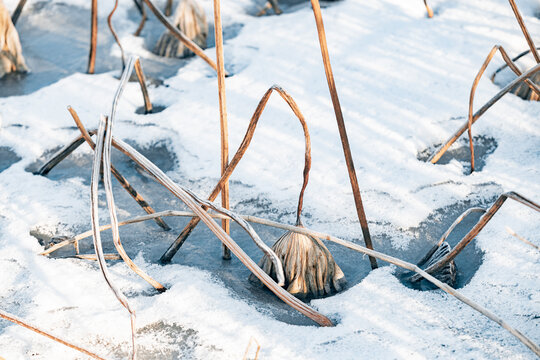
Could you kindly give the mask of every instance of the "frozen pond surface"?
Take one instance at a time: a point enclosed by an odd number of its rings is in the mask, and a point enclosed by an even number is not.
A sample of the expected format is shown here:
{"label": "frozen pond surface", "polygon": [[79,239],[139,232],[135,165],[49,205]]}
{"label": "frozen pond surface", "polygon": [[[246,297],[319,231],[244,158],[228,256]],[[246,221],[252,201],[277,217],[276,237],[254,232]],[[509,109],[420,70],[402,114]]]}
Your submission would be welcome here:
{"label": "frozen pond surface", "polygon": [[8,168],[13,164],[22,159],[14,152],[8,147],[0,146],[0,172],[1,172]]}
{"label": "frozen pond surface", "polygon": [[[191,266],[208,271],[232,290],[236,296],[246,300],[263,312],[272,314],[275,318],[288,323],[300,325],[313,325],[313,322],[285,304],[269,291],[247,281],[250,272],[236,257],[229,261],[221,259],[221,243],[203,224],[199,224],[175,257],[173,263]],[[416,228],[407,230],[414,234],[415,240],[405,249],[394,248],[389,237],[384,236],[374,239],[375,250],[415,263],[421,259],[459,215],[469,207],[490,204],[495,198],[483,203],[468,201],[437,210]],[[168,217],[164,219],[173,229],[168,232],[163,231],[152,221],[121,227],[121,238],[127,252],[133,258],[141,251],[148,262],[157,264],[160,257],[187,223],[189,219]],[[141,168],[115,150],[113,158],[114,165],[157,211],[184,208],[174,197],[144,174]],[[348,279],[347,288],[360,283],[371,270],[368,260],[361,254],[332,243],[326,244]],[[59,164],[46,176],[50,179],[60,181],[75,177],[82,179],[85,184],[90,185],[91,156],[74,153]],[[472,243],[455,259],[458,271],[456,288],[467,284],[481,264],[482,252]],[[145,148],[133,145],[165,172],[174,170],[177,163],[175,155],[167,150],[167,143],[161,142]],[[251,239],[240,227],[232,225],[231,237],[257,262],[263,256]],[[116,182],[115,199],[119,208],[126,210],[133,214],[142,213],[130,196]],[[473,214],[463,221],[450,236],[448,240],[453,247],[474,225],[479,216]],[[254,199],[247,201],[258,210],[257,216],[263,217],[280,212],[266,199]],[[284,232],[260,225],[252,224],[258,234],[270,246]],[[33,229],[32,234],[37,237],[42,245],[46,245],[52,237],[61,237],[67,234],[40,234],[39,229]],[[105,253],[116,253],[110,235],[107,231],[103,237]],[[80,243],[81,253],[94,253],[90,237]],[[54,256],[74,256],[74,247],[68,246],[56,252]],[[35,172],[44,161],[36,161],[25,170]],[[246,185],[234,181],[231,185],[234,192]],[[427,282],[423,281],[416,288],[433,289]],[[72,231],[79,234],[89,228],[79,228]],[[48,151],[40,159],[45,159],[55,151]],[[398,277],[406,278],[402,272],[398,271]],[[235,208],[241,212],[242,204]],[[382,267],[388,264],[378,261]]]}

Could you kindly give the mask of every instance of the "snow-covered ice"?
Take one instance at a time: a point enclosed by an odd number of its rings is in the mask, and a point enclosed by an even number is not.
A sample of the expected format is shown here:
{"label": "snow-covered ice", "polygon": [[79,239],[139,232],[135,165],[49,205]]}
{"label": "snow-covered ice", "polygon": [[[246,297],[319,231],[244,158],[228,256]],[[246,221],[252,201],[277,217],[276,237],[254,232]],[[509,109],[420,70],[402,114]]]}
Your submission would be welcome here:
{"label": "snow-covered ice", "polygon": [[[420,244],[434,243],[447,225],[423,240],[416,229],[427,223],[453,222],[457,209],[476,205],[489,206],[503,191],[516,191],[538,203],[540,199],[540,105],[507,94],[473,126],[473,134],[495,146],[485,156],[483,169],[468,176],[467,162],[454,159],[438,166],[419,160],[420,154],[445,140],[466,120],[470,87],[478,70],[493,45],[500,44],[513,56],[528,48],[508,3],[501,0],[465,1],[431,0],[436,16],[427,20],[421,0],[342,1],[324,3],[323,14],[332,64],[375,249],[387,249],[397,256]],[[139,266],[171,289],[158,295],[122,263],[111,264],[111,272],[137,312],[138,341],[141,359],[207,358],[216,359],[241,359],[251,336],[261,343],[261,359],[410,358],[533,359],[535,355],[498,325],[441,291],[423,292],[407,288],[396,278],[394,266],[384,266],[362,278],[342,293],[309,304],[339,323],[333,329],[288,324],[227,286],[227,281],[210,270],[181,264],[161,266],[143,245],[178,233],[184,223],[172,221],[174,234],[164,234],[151,225],[120,230],[131,238],[129,251]],[[84,75],[86,59],[77,59],[80,72],[68,71],[51,84],[18,96],[0,97],[0,307],[108,358],[125,358],[130,350],[129,316],[112,295],[95,264],[81,260],[39,257],[43,248],[30,233],[32,229],[69,234],[90,229],[88,169],[63,168],[62,176],[40,177],[28,171],[46,153],[78,135],[65,106],[72,105],[89,128],[96,127],[100,113],[108,114],[118,82],[119,51],[109,39],[99,56],[108,57],[100,75]],[[225,67],[234,75],[226,79],[230,146],[235,152],[258,101],[269,87],[277,83],[292,95],[307,119],[312,139],[313,164],[305,199],[305,226],[363,244],[360,232],[309,3],[294,2],[282,16],[252,17],[259,0],[222,0],[223,26],[231,31],[225,43]],[[149,89],[153,103],[167,107],[156,115],[135,114],[143,102],[137,82],[128,84],[119,108],[114,134],[145,149],[163,143],[171,154],[163,163],[169,176],[202,196],[208,194],[220,175],[218,96],[216,74],[204,61],[194,58],[172,66],[173,72]],[[475,241],[484,259],[472,279],[460,291],[510,323],[538,344],[540,340],[540,253],[506,233],[506,226],[538,245],[540,229],[539,214],[509,199]],[[231,178],[231,207],[240,211],[292,223],[301,179],[304,146],[301,127],[285,103],[275,94],[268,103],[248,152]],[[77,359],[83,355],[4,320],[0,321],[0,357],[7,359]],[[123,1],[113,20],[126,51],[152,61],[147,41],[131,36],[139,22],[131,1]],[[519,0],[518,4],[533,39],[540,39],[540,3],[535,0]],[[476,109],[501,89],[488,78],[503,61],[497,57],[479,84],[475,102]],[[218,240],[213,250],[193,253],[220,267]],[[71,164],[84,166],[91,153],[87,146],[81,146]],[[122,219],[142,214],[128,199],[118,215]],[[23,25],[28,31],[55,20],[32,15],[33,23]],[[159,27],[149,12],[149,29],[142,37],[159,36]],[[89,2],[77,0],[68,4],[84,14],[89,11]],[[63,7],[59,0],[49,0],[34,4],[47,8]],[[100,3],[101,25],[114,3]],[[158,203],[162,211],[180,205],[172,198]],[[200,0],[211,20],[212,0]],[[367,266],[367,258],[354,253],[348,257]],[[138,178],[143,189],[153,186],[148,178]],[[16,0],[7,0],[8,9],[15,9]],[[168,240],[154,245],[165,251]],[[20,31],[21,41],[25,47],[25,32]],[[214,47],[205,52],[215,58]],[[465,137],[454,148],[466,145]]]}

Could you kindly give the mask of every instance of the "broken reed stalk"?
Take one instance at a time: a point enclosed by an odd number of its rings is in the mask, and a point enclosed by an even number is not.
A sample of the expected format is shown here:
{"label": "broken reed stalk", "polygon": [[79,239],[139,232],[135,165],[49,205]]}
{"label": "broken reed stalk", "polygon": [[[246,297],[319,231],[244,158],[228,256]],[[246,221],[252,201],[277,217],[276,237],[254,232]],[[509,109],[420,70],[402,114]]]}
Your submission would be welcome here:
{"label": "broken reed stalk", "polygon": [[113,8],[107,18],[107,20],[108,26],[115,40],[115,41],[119,47],[121,52],[122,68],[123,69],[124,69],[126,65],[125,61],[125,57],[123,48],[116,32],[112,24],[112,17],[114,14],[118,6],[118,0],[115,0],[115,3]]}
{"label": "broken reed stalk", "polygon": [[112,226],[112,234],[113,242],[119,254],[130,269],[154,287],[158,292],[163,292],[167,289],[161,284],[148,275],[137,266],[126,253],[122,245],[119,233],[117,215],[112,187],[111,170],[111,161],[112,135],[117,106],[127,82],[133,71],[134,65],[136,61],[136,57],[131,57],[128,62],[126,67],[123,73],[116,93],[113,102],[110,117],[106,125],[105,144],[103,148],[103,163],[104,173],[103,180],[109,211]]}
{"label": "broken reed stalk", "polygon": [[[527,206],[536,211],[540,212],[540,205],[539,205],[517,193],[513,192],[508,192],[501,195],[496,201],[484,214],[477,223],[458,243],[452,250],[452,251],[436,263],[424,270],[428,273],[432,274],[440,269],[449,262],[453,260],[478,234],[487,224],[501,207],[508,198],[512,199],[522,204]],[[414,275],[410,280],[414,282],[420,280],[422,276]]]}
{"label": "broken reed stalk", "polygon": [[[502,46],[496,44],[492,49],[488,55],[479,71],[476,76],[471,89],[469,101],[468,124],[468,131],[470,152],[471,162],[471,173],[474,172],[475,167],[474,154],[474,149],[472,133],[473,113],[473,103],[476,89],[483,74],[490,62],[498,50],[500,52],[505,62],[518,77],[521,75],[521,72],[516,66],[510,58]],[[530,81],[530,79],[523,80],[528,84],[530,88],[540,96],[540,88],[535,84]]]}
{"label": "broken reed stalk", "polygon": [[28,0],[20,0],[18,4],[11,17],[11,18],[13,25],[17,25],[16,24],[18,20],[27,1]]}
{"label": "broken reed stalk", "polygon": [[[289,225],[248,215],[238,215],[247,221],[314,237],[335,243],[366,255],[375,257],[381,260],[405,269],[415,272],[441,289],[490,319],[508,331],[536,354],[540,356],[540,347],[520,332],[512,327],[503,320],[480,305],[472,301],[450,286],[438,280],[418,266],[391,256],[367,248],[352,242],[345,240],[323,233],[308,229],[308,228]],[[197,214],[192,212],[168,210],[155,214],[142,216],[121,222],[119,226],[137,223],[149,220],[157,216],[176,216],[191,217]],[[91,236],[91,232],[88,231],[63,242],[55,245],[56,249]],[[223,218],[225,215],[217,214],[207,214],[215,218]],[[100,231],[108,230],[112,225],[101,226]],[[52,248],[40,254],[41,255],[47,255]]]}
{"label": "broken reed stalk", "polygon": [[522,17],[516,4],[514,0],[509,0],[509,2],[511,6],[517,20],[526,40],[533,55],[537,63],[540,63],[540,56],[539,54],[536,50],[536,48],[532,39],[526,27]]}
{"label": "broken reed stalk", "polygon": [[141,3],[135,2],[137,5],[140,11],[141,15],[141,20],[138,27],[134,33],[133,35],[136,36],[140,36],[141,33],[144,27],[145,23],[147,19],[147,15],[146,10],[144,6],[144,2],[142,0]]}
{"label": "broken reed stalk", "polygon": [[511,228],[507,226],[506,229],[507,232],[511,235],[515,237],[519,240],[528,245],[540,251],[540,246],[537,245],[531,242],[514,232]]}
{"label": "broken reed stalk", "polygon": [[188,48],[195,54],[201,58],[207,63],[215,70],[217,71],[218,68],[215,62],[207,56],[201,48],[191,40],[167,19],[165,15],[153,4],[151,0],[143,0],[149,8],[163,25]]}
{"label": "broken reed stalk", "polygon": [[[111,169],[112,173],[121,185],[128,193],[141,207],[146,213],[151,214],[155,213],[155,211],[135,189],[131,185],[125,177],[111,164]],[[96,132],[87,132],[82,123],[78,115],[74,109],[68,106],[68,110],[70,113],[78,128],[81,133],[81,135],[93,151],[95,149],[95,145],[91,138],[91,134]],[[155,221],[160,227],[166,231],[170,231],[170,227],[160,218],[156,218]],[[47,167],[50,171],[51,167]],[[45,163],[44,167],[48,165]]]}
{"label": "broken reed stalk", "polygon": [[135,61],[134,67],[141,89],[141,90],[143,97],[145,110],[145,114],[153,113],[152,112],[153,108],[150,99],[148,91],[146,84],[146,81],[144,73],[140,59],[137,57]]}
{"label": "broken reed stalk", "polygon": [[95,65],[97,46],[97,41],[98,11],[97,7],[98,5],[97,0],[92,0],[91,7],[91,30],[90,43],[89,58],[87,70],[87,73],[94,74],[95,69]]}
{"label": "broken reed stalk", "polygon": [[428,6],[427,0],[424,0],[424,2],[427,12],[428,18],[432,18],[433,16],[434,15],[432,10],[429,5]]}
{"label": "broken reed stalk", "polygon": [[[532,76],[540,70],[540,64],[538,64],[521,75],[519,76],[501,90],[491,99],[478,110],[472,117],[471,125],[475,123],[485,112],[506,94],[512,90],[516,85]],[[451,145],[469,128],[469,121],[468,121],[463,125],[443,144],[437,150],[428,160],[430,162],[434,164],[438,162]]]}
{"label": "broken reed stalk", "polygon": [[[219,99],[220,127],[221,159],[221,175],[222,177],[228,165],[229,159],[228,134],[228,129],[226,103],[225,78],[223,40],[220,6],[220,0],[214,0],[214,21],[217,65],[218,95]],[[229,182],[227,181],[222,185],[221,192],[222,207],[226,209],[230,208],[229,197]],[[222,222],[222,229],[228,234],[230,234],[230,222],[225,218]],[[229,249],[223,244],[223,250],[222,257],[227,260],[231,259],[231,254]]]}
{"label": "broken reed stalk", "polygon": [[469,215],[474,212],[481,212],[485,214],[486,210],[482,208],[470,208],[464,212],[458,217],[441,237],[438,242],[438,243],[433,246],[428,252],[417,264],[417,266],[423,266],[443,243],[448,237],[459,223],[465,218]]}
{"label": "broken reed stalk", "polygon": [[[362,201],[354,164],[340,104],[334,79],[329,56],[326,38],[319,0],[311,0],[312,7],[315,19],[324,66],[329,89],[336,118],[346,163],[359,221],[361,226],[363,237],[367,248],[373,249],[372,243],[367,220]],[[372,269],[377,269],[377,263],[375,258],[369,257]]]}
{"label": "broken reed stalk", "polygon": [[[222,186],[230,177],[238,164],[246,152],[254,135],[256,127],[261,116],[272,93],[276,91],[289,106],[299,121],[303,128],[306,127],[305,119],[295,101],[287,92],[277,85],[273,85],[270,89],[268,89],[259,102],[253,114],[243,139],[239,147],[219,181],[215,186],[208,198],[209,201],[214,201],[220,193]],[[160,262],[164,264],[170,262],[174,256],[199,222],[200,218],[193,217],[174,242],[170,246],[160,259]]]}
{"label": "broken reed stalk", "polygon": [[101,360],[105,360],[105,359],[96,354],[78,346],[71,343],[59,337],[53,335],[46,331],[42,330],[36,326],[32,325],[16,316],[6,312],[0,309],[0,318],[4,319],[21,326],[26,328],[39,334],[55,341],[80,352],[95,359]]}
{"label": "broken reed stalk", "polygon": [[[131,308],[127,299],[123,293],[119,290],[113,282],[108,271],[102,248],[102,243],[99,228],[99,221],[98,186],[100,177],[101,161],[103,154],[107,118],[101,115],[100,121],[94,154],[90,191],[91,195],[91,217],[93,238],[94,246],[99,266],[107,284],[121,304],[130,314],[132,338],[132,359],[136,359],[135,332],[135,311]],[[115,227],[113,222],[113,228]]]}
{"label": "broken reed stalk", "polygon": [[255,344],[256,348],[255,357],[252,359],[257,360],[258,358],[261,347],[258,341],[253,337],[251,337],[246,348],[243,358],[243,360],[248,360],[247,356],[252,345],[253,344]]}
{"label": "broken reed stalk", "polygon": [[[208,227],[239,259],[246,267],[260,279],[262,283],[284,302],[322,326],[333,326],[332,320],[314,310],[290,294],[282,288],[269,276],[263,271],[256,264],[242,249],[212,218],[201,206],[203,202],[197,201],[180,186],[174,182],[162,171],[145,157],[129,145],[119,139],[113,140],[113,144],[118,149],[129,157],[146,171],[159,183],[166,188],[189,207]],[[228,211],[224,209],[219,209],[223,212]]]}

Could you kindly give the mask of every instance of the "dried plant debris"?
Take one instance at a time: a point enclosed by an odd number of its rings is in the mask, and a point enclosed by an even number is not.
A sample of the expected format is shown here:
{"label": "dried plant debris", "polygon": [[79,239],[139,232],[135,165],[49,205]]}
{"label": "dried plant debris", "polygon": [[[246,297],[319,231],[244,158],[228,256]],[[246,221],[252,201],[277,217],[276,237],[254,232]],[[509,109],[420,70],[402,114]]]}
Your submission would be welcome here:
{"label": "dried plant debris", "polygon": [[22,54],[22,50],[18,33],[14,25],[7,9],[4,5],[2,0],[0,0],[0,78],[9,73],[15,72],[24,73],[29,71]]}
{"label": "dried plant debris", "polygon": [[[176,10],[172,23],[188,38],[201,48],[205,49],[207,45],[208,30],[209,31],[205,13],[201,6],[194,0],[181,0]],[[177,37],[166,30],[161,36],[154,49],[154,53],[161,56],[182,58],[194,55],[194,53],[183,43],[178,40]]]}

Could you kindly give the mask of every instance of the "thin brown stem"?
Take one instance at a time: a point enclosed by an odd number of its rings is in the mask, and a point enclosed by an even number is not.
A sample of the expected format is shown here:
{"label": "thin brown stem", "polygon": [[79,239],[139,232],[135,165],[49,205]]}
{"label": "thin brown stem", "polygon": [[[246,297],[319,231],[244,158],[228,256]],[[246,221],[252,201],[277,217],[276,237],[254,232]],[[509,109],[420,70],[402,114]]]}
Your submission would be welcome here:
{"label": "thin brown stem", "polygon": [[114,14],[118,6],[118,0],[115,0],[115,4],[113,8],[108,16],[107,20],[108,26],[116,42],[119,47],[121,52],[122,68],[123,69],[126,67],[124,51],[118,36],[112,24],[112,17]]}
{"label": "thin brown stem", "polygon": [[428,6],[427,0],[424,0],[424,2],[427,12],[428,18],[432,18],[433,16],[434,15],[432,10],[429,5]]}
{"label": "thin brown stem", "polygon": [[[224,173],[228,165],[229,157],[228,134],[228,126],[226,104],[225,75],[224,62],[223,40],[220,5],[220,0],[214,0],[214,21],[217,67],[218,92],[220,119],[221,165],[221,176]],[[222,185],[221,194],[222,206],[226,209],[230,208],[229,193],[229,182],[227,181]],[[225,218],[222,222],[222,229],[228,234],[230,234],[230,222]],[[230,250],[223,244],[223,253],[222,257],[227,260],[231,259],[231,255]]]}
{"label": "thin brown stem", "polygon": [[93,74],[95,70],[95,65],[97,46],[97,38],[98,14],[97,7],[98,5],[97,0],[92,0],[91,9],[91,30],[90,45],[89,58],[87,70],[87,73]]}
{"label": "thin brown stem", "polygon": [[[141,33],[144,27],[145,23],[147,19],[147,15],[146,10],[144,6],[144,2],[141,1],[140,5],[141,19],[141,20],[138,27],[134,33],[133,35],[136,36],[140,36]],[[137,1],[136,4],[138,4]]]}
{"label": "thin brown stem", "polygon": [[[466,297],[448,285],[438,280],[416,265],[385,254],[380,252],[368,249],[352,242],[306,228],[302,226],[294,226],[280,223],[248,215],[238,215],[247,221],[259,224],[314,237],[335,243],[355,251],[372,256],[384,261],[414,272],[420,275],[433,284],[492,320],[508,331],[536,354],[540,356],[540,349],[534,342],[500,318]],[[121,226],[146,221],[156,216],[178,216],[191,217],[197,214],[192,212],[168,210],[157,214],[143,216],[130,219],[118,224]],[[72,242],[83,239],[91,235],[91,232],[86,232],[57,245],[65,246]],[[215,218],[224,218],[223,214],[207,214]],[[109,229],[112,225],[105,225],[100,228],[100,232]],[[44,252],[40,255],[46,255]]]}
{"label": "thin brown stem", "polygon": [[[318,0],[311,0],[312,7],[315,18],[321,51],[327,80],[336,118],[348,172],[358,216],[362,231],[364,240],[367,248],[373,249],[371,238],[369,231],[368,223],[364,209],[355,169],[346,129],[331,66],[323,22],[320,5]],[[369,257],[372,269],[377,269],[377,263],[375,258]]]}
{"label": "thin brown stem", "polygon": [[0,309],[0,317],[11,322],[24,327],[39,334],[55,341],[80,352],[95,359],[101,360],[105,360],[105,359],[94,353],[80,347],[40,329],[36,326],[30,324],[14,315],[8,313]]}
{"label": "thin brown stem", "polygon": [[[528,55],[531,51],[530,49],[527,49],[511,59],[511,62],[515,63],[516,61],[520,59],[524,56]],[[496,75],[501,71],[505,69],[508,65],[509,64],[505,63],[499,67],[492,75],[490,79],[493,81],[494,81]],[[540,48],[536,47],[538,48],[535,49],[540,50]]]}
{"label": "thin brown stem", "polygon": [[[132,186],[124,176],[111,164],[111,170],[113,174],[120,184],[136,202],[140,205],[143,210],[149,214],[155,213],[155,211],[146,201]],[[68,106],[68,111],[69,111],[78,128],[81,133],[81,135],[93,151],[95,149],[95,145],[91,138],[91,133],[88,133],[82,123],[78,115],[74,109]],[[170,227],[160,218],[156,218],[155,221],[160,227],[166,231],[170,231]]]}
{"label": "thin brown stem", "polygon": [[[304,136],[308,138],[307,125],[305,119],[294,100],[287,92],[275,84],[264,94],[252,116],[244,137],[238,149],[227,168],[207,199],[214,201],[221,191],[223,184],[227,181],[246,152],[254,135],[256,127],[261,116],[272,93],[276,91],[289,106],[300,122],[304,131]],[[192,218],[174,242],[160,258],[160,263],[169,263],[190,234],[200,221],[198,218]]]}
{"label": "thin brown stem", "polygon": [[163,25],[190,50],[210,65],[213,69],[217,71],[217,66],[215,62],[207,56],[201,48],[191,40],[182,32],[168,20],[162,12],[155,6],[151,0],[143,0],[149,8]]}
{"label": "thin brown stem", "polygon": [[536,48],[532,39],[526,27],[522,17],[516,4],[514,0],[509,0],[509,2],[511,6],[517,20],[526,40],[533,55],[537,63],[540,63],[540,56],[536,49]]}
{"label": "thin brown stem", "polygon": [[164,12],[165,15],[167,16],[171,16],[172,12],[173,2],[172,0],[167,0],[166,5]]}
{"label": "thin brown stem", "polygon": [[[436,263],[424,270],[428,273],[432,274],[438,271],[457,256],[478,234],[487,224],[501,207],[508,198],[512,199],[531,208],[536,211],[540,212],[540,205],[514,192],[509,192],[501,195],[497,200],[485,213],[478,222],[459,242],[452,251]],[[422,276],[416,275],[411,278],[411,281],[419,281]]]}
{"label": "thin brown stem", "polygon": [[20,0],[18,4],[11,17],[12,22],[14,26],[15,26],[18,20],[27,1],[28,0]]}
{"label": "thin brown stem", "polygon": [[506,229],[508,233],[524,243],[540,251],[540,246],[537,245],[524,238],[516,233],[509,227],[507,225]]}
{"label": "thin brown stem", "polygon": [[139,58],[136,58],[134,66],[135,71],[141,88],[141,90],[143,97],[145,110],[145,114],[153,113],[152,112],[153,108],[150,99],[148,91],[146,84],[146,81],[142,66],[142,65]]}
{"label": "thin brown stem", "polygon": [[[521,82],[529,78],[540,70],[540,64],[537,65],[527,71],[520,76],[519,76],[501,90],[481,108],[476,112],[472,118],[472,125],[492,106]],[[433,164],[437,163],[444,154],[450,147],[469,127],[469,121],[468,121],[463,125],[443,144],[439,148],[428,160]]]}

